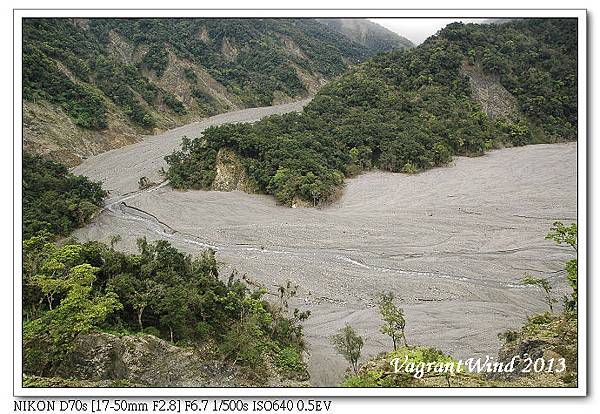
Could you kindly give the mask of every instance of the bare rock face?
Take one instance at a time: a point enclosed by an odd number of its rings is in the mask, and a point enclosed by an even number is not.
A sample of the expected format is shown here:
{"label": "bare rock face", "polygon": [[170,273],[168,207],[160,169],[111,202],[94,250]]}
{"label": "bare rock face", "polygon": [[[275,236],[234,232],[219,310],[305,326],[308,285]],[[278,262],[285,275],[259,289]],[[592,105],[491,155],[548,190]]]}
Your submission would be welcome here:
{"label": "bare rock face", "polygon": [[520,331],[509,331],[504,334],[505,342],[500,349],[498,355],[498,361],[507,364],[513,363],[514,369],[510,372],[499,372],[488,375],[490,379],[511,380],[523,378],[540,382],[546,386],[554,386],[555,382],[559,386],[577,386],[577,319],[568,313],[546,313],[531,316]]}
{"label": "bare rock face", "polygon": [[79,336],[66,356],[56,373],[61,378],[75,378],[86,381],[123,381],[133,385],[153,387],[225,387],[238,385],[236,380],[237,368],[224,362],[204,360],[198,351],[178,347],[151,335],[120,337],[104,333],[94,333]]}
{"label": "bare rock face", "polygon": [[244,166],[239,156],[232,150],[223,148],[218,151],[216,162],[216,174],[211,189],[217,191],[242,191],[248,193],[256,193],[257,189],[249,180]]}
{"label": "bare rock face", "polygon": [[229,38],[225,37],[224,37],[222,42],[222,46],[221,51],[227,61],[233,62],[237,58],[238,52],[237,48],[235,47],[233,43]]}
{"label": "bare rock face", "polygon": [[139,132],[129,125],[123,117],[114,111],[109,111],[107,115],[108,123],[108,129],[101,131],[87,130],[76,125],[61,108],[43,101],[36,103],[25,101],[23,107],[23,146],[25,150],[38,154],[71,167],[80,164],[83,159],[112,149],[122,147],[137,142],[141,139]]}
{"label": "bare rock face", "polygon": [[510,117],[510,115],[517,113],[517,107],[516,100],[513,95],[504,88],[497,79],[484,73],[481,68],[467,64],[463,64],[461,71],[469,78],[470,84],[472,91],[472,97],[481,105],[484,112],[491,118],[500,117]]}

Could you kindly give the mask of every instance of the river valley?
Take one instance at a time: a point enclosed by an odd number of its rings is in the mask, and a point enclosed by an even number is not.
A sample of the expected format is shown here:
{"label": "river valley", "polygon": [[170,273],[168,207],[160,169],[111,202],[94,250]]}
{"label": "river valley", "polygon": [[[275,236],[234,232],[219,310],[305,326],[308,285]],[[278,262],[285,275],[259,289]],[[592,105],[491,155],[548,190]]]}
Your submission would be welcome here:
{"label": "river valley", "polygon": [[411,175],[374,171],[348,180],[341,200],[324,209],[289,208],[278,205],[271,196],[237,192],[175,191],[166,182],[143,191],[138,190],[138,179],[143,176],[161,183],[160,168],[167,166],[162,158],[176,148],[184,135],[194,139],[208,126],[231,122],[249,122],[271,114],[299,110],[307,101],[232,112],[146,138],[144,141],[88,158],[72,171],[101,181],[110,194],[104,209],[93,222],[73,234],[79,239],[108,241],[113,234],[122,236],[117,248],[135,252],[135,239],[145,236],[150,240],[165,239],[180,249],[195,255],[208,248],[214,249],[224,275],[235,269],[254,283],[274,291],[289,280],[300,287],[292,305],[312,312],[304,327],[310,352],[309,369],[313,386],[335,386],[342,380],[347,364],[330,343],[330,337],[348,322],[365,338],[364,358],[391,349],[391,340],[379,333],[380,320],[376,305],[377,294],[391,289],[406,312],[408,342],[438,347],[458,358],[495,355],[500,344],[496,334],[521,325],[529,314],[545,310],[542,295],[535,289],[517,284],[525,272],[550,278],[558,298],[568,292],[562,269],[571,251],[543,238],[554,220],[573,221],[577,220],[576,143],[525,146],[492,151],[477,158],[457,157],[449,166]]}

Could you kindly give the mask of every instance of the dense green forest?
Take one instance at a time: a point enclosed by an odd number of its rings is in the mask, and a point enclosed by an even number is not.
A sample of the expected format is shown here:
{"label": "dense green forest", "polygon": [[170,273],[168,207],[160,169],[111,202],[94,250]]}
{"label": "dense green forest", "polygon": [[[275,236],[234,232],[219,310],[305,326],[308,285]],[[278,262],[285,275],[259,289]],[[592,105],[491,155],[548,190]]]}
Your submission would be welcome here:
{"label": "dense green forest", "polygon": [[[173,116],[184,115],[189,111],[207,115],[224,109],[206,84],[198,80],[198,74],[205,70],[244,106],[270,105],[278,92],[290,97],[307,95],[307,88],[296,68],[318,77],[330,77],[341,73],[350,65],[372,54],[369,49],[311,19],[24,19],[23,24],[23,93],[26,101],[45,100],[60,106],[78,126],[88,129],[103,129],[107,127],[107,113],[113,105],[139,127],[146,129],[154,126],[164,110]],[[179,86],[162,84],[160,80],[170,63],[175,64],[179,59],[186,76],[182,79],[196,100],[185,102]]]}
{"label": "dense green forest", "polygon": [[[268,117],[254,124],[227,125],[209,128],[200,138],[183,141],[182,149],[166,157],[169,166],[167,177],[174,188],[209,188],[214,178],[216,157],[220,148],[231,148],[241,156],[249,178],[263,192],[274,195],[281,203],[290,204],[296,200],[315,205],[334,199],[346,177],[374,168],[397,172],[411,173],[448,163],[454,155],[478,155],[495,146],[574,140],[577,136],[577,28],[575,19],[525,19],[499,25],[451,24],[417,48],[378,55],[324,86],[302,113]],[[474,98],[469,79],[464,71],[465,65],[475,66],[500,83],[516,99],[517,107],[513,113],[491,118]]]}
{"label": "dense green forest", "polygon": [[23,157],[23,192],[22,196],[23,204],[23,238],[26,239],[40,233],[46,233],[58,236],[66,236],[76,228],[86,223],[101,207],[106,193],[102,188],[100,183],[90,181],[87,177],[72,175],[66,167],[58,163],[24,152]]}
{"label": "dense green forest", "polygon": [[164,241],[149,243],[144,239],[138,239],[138,254],[126,254],[115,250],[116,237],[109,245],[94,241],[83,244],[69,241],[59,246],[43,234],[26,240],[23,244],[23,310],[24,372],[30,375],[52,376],[71,346],[75,337],[81,333],[99,330],[119,335],[124,334],[143,333],[158,336],[182,346],[214,343],[213,352],[205,357],[235,361],[242,367],[248,367],[255,376],[263,376],[267,361],[273,361],[283,375],[297,375],[305,370],[300,354],[304,347],[301,323],[309,314],[288,309],[289,291],[282,287],[279,300],[270,303],[263,299],[265,290],[250,291],[233,273],[226,281],[220,278],[213,252],[208,251],[196,258],[181,253]]}

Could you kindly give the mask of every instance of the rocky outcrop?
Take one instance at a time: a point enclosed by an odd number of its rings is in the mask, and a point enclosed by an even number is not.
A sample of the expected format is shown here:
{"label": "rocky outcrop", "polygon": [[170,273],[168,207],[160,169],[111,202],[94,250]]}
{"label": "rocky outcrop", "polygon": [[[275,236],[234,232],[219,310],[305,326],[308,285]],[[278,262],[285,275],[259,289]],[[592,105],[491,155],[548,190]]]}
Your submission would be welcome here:
{"label": "rocky outcrop", "polygon": [[482,69],[477,66],[465,64],[462,65],[461,72],[469,78],[473,98],[481,105],[483,111],[491,118],[500,117],[509,117],[517,112],[517,105],[516,100],[512,94],[504,88],[497,79],[484,73]]}
{"label": "rocky outcrop", "polygon": [[203,26],[198,30],[197,35],[198,39],[199,39],[206,44],[212,44],[212,41],[208,32],[207,26]]}
{"label": "rocky outcrop", "polygon": [[79,336],[57,370],[56,375],[63,378],[75,378],[86,381],[122,381],[143,386],[162,387],[175,387],[236,386],[235,378],[238,370],[234,366],[218,361],[206,361],[198,351],[178,347],[152,335],[132,336],[120,337],[104,333],[94,333]]}
{"label": "rocky outcrop", "polygon": [[295,42],[290,37],[283,34],[278,34],[278,38],[279,38],[284,48],[292,55],[302,59],[307,59],[307,57],[299,45]]}
{"label": "rocky outcrop", "polygon": [[138,48],[141,50],[137,50],[131,43],[127,41],[115,31],[111,30],[108,34],[109,41],[107,46],[112,55],[117,59],[128,65],[134,65],[140,62],[147,51],[147,48]]}
{"label": "rocky outcrop", "polygon": [[232,62],[237,58],[238,52],[237,48],[235,47],[233,43],[229,38],[225,37],[224,37],[222,41],[222,44],[221,51],[223,55],[227,61]]}
{"label": "rocky outcrop", "polygon": [[181,348],[152,335],[117,336],[106,333],[79,334],[52,378],[31,377],[27,380],[34,386],[41,384],[45,386],[82,386],[122,386],[145,387],[227,387],[250,386],[302,386],[307,384],[303,381],[299,381],[284,379],[272,368],[267,376],[261,376],[259,384],[256,378],[251,379],[236,365],[225,361],[212,359],[208,355],[212,352],[203,352],[194,348]]}
{"label": "rocky outcrop", "polygon": [[241,191],[249,193],[256,193],[258,188],[250,182],[245,168],[239,156],[232,149],[223,148],[218,151],[216,162],[216,174],[211,189],[217,191]]}
{"label": "rocky outcrop", "polygon": [[[561,313],[547,313],[529,316],[527,323],[518,331],[507,331],[501,335],[504,342],[498,353],[498,361],[508,364],[515,358],[513,372],[501,372],[488,375],[489,379],[511,381],[525,379],[545,384],[555,383],[559,386],[576,386],[577,380],[577,318],[567,312]],[[537,368],[543,367],[537,373],[533,365],[538,363]]]}

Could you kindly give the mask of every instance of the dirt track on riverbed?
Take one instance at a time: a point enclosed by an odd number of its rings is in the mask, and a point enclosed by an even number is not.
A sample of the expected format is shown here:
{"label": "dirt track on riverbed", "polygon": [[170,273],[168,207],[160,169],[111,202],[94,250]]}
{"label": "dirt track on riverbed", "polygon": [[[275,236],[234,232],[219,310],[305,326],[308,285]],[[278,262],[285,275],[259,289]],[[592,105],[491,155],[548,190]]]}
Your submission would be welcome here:
{"label": "dirt track on riverbed", "polygon": [[302,105],[262,108],[228,114],[152,137],[146,141],[89,158],[74,171],[105,182],[105,187],[112,190],[110,205],[93,223],[75,232],[75,237],[108,241],[113,234],[121,235],[120,249],[135,250],[135,239],[144,235],[150,240],[165,238],[181,249],[196,254],[209,246],[215,249],[224,271],[235,269],[271,289],[289,280],[301,286],[296,305],[313,312],[305,326],[311,354],[309,368],[314,386],[335,386],[342,378],[346,364],[332,349],[328,338],[347,322],[366,338],[365,357],[390,349],[390,341],[377,332],[380,322],[374,302],[379,291],[392,290],[400,300],[407,316],[407,337],[410,342],[436,346],[459,357],[495,355],[499,345],[497,333],[521,325],[528,314],[545,309],[538,291],[516,285],[524,272],[551,277],[557,296],[567,292],[562,269],[571,252],[543,239],[554,219],[576,220],[576,143],[539,145],[493,151],[479,158],[457,158],[452,165],[411,176],[374,171],[348,181],[342,200],[327,209],[291,209],[277,205],[271,197],[234,192],[174,191],[167,186],[125,195],[136,190],[138,177],[144,175],[156,181],[163,156],[173,151],[182,135],[195,136],[208,124],[252,120],[270,113],[298,109]]}

